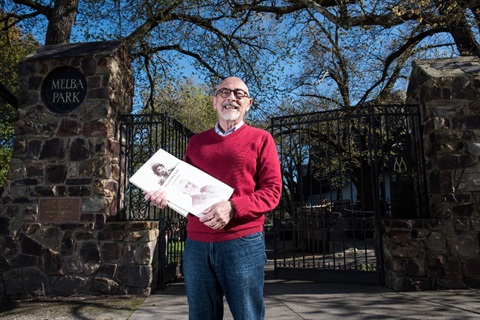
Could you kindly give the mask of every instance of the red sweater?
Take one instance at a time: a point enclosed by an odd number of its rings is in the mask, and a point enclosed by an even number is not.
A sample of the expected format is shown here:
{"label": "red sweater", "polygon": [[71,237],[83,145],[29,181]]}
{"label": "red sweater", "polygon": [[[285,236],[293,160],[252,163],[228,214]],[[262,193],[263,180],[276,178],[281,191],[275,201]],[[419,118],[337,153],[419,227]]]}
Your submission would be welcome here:
{"label": "red sweater", "polygon": [[278,155],[275,143],[271,135],[266,131],[244,124],[228,136],[219,136],[213,128],[192,137],[188,144],[185,157],[185,161],[204,171],[234,188],[234,192],[231,198],[235,208],[235,217],[221,230],[214,230],[199,222],[199,218],[193,215],[188,214],[187,232],[189,239],[205,242],[214,242],[230,240],[262,231],[266,212],[273,210],[278,204],[281,196],[282,180]]}

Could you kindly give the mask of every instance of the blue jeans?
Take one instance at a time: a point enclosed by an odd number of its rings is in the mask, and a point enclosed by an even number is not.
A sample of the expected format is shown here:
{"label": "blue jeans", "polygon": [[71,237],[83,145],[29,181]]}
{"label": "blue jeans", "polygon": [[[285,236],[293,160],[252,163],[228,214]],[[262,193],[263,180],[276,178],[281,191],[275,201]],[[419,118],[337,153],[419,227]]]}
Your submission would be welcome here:
{"label": "blue jeans", "polygon": [[264,319],[265,310],[263,297],[264,277],[264,268],[266,261],[265,246],[262,233],[257,233],[240,238],[224,242],[206,243],[187,239],[184,254],[184,263],[183,267],[187,297],[189,306],[189,320],[218,320],[223,319],[223,297],[225,297],[231,312],[235,320],[251,320]]}

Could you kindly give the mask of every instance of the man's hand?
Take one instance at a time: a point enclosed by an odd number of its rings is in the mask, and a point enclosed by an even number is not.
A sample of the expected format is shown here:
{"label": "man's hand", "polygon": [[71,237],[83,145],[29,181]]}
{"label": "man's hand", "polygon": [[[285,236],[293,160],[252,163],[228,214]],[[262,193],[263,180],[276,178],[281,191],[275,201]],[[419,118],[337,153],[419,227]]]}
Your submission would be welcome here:
{"label": "man's hand", "polygon": [[234,216],[235,210],[231,202],[229,201],[222,201],[213,205],[207,209],[202,212],[204,216],[200,218],[200,222],[203,222],[207,226],[215,230],[223,229]]}
{"label": "man's hand", "polygon": [[167,191],[166,189],[159,189],[159,190],[148,192],[144,192],[145,200],[151,202],[156,206],[161,209],[163,209],[167,207],[167,200],[168,196]]}

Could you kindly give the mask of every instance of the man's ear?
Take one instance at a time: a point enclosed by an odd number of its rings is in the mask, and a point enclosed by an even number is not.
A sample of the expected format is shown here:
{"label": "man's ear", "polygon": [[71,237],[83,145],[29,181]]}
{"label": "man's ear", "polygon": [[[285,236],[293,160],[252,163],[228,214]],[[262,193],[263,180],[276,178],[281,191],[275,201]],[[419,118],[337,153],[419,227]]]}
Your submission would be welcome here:
{"label": "man's ear", "polygon": [[249,103],[247,107],[247,110],[248,112],[253,103],[253,99],[251,98],[249,98]]}

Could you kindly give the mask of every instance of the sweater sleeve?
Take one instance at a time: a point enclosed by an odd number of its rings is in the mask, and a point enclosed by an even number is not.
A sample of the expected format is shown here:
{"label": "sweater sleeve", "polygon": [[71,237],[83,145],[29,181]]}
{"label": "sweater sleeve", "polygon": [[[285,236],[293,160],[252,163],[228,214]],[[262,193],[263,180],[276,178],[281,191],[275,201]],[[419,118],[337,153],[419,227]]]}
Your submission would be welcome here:
{"label": "sweater sleeve", "polygon": [[255,190],[252,194],[231,198],[235,208],[235,219],[247,220],[254,219],[276,208],[280,200],[282,189],[282,179],[279,159],[275,143],[273,138],[270,134],[266,134],[259,144],[257,154],[257,165],[255,177],[256,185]]}

